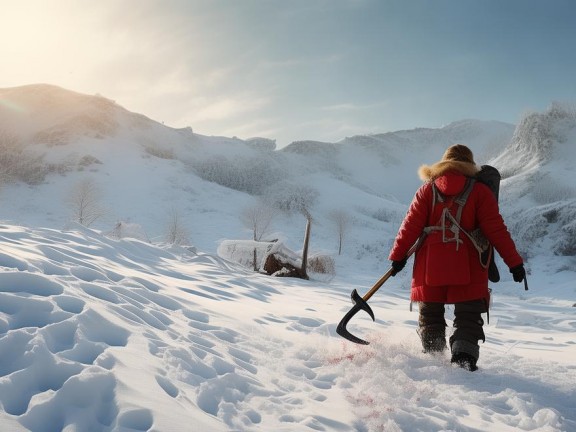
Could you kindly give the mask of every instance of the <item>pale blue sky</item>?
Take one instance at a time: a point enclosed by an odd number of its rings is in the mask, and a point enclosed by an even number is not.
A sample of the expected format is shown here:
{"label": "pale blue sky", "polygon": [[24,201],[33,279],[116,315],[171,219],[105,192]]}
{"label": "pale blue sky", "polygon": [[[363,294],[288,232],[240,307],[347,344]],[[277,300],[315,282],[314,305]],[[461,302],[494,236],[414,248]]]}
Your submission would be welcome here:
{"label": "pale blue sky", "polygon": [[281,147],[295,140],[310,139],[336,141],[355,134],[384,132],[417,127],[438,127],[460,119],[471,118],[516,123],[525,111],[546,109],[552,101],[576,103],[576,0],[145,0],[0,0],[0,88],[43,82],[90,94],[98,93],[115,100],[124,107],[175,127],[191,126],[199,134],[247,137],[262,136],[276,139]]}

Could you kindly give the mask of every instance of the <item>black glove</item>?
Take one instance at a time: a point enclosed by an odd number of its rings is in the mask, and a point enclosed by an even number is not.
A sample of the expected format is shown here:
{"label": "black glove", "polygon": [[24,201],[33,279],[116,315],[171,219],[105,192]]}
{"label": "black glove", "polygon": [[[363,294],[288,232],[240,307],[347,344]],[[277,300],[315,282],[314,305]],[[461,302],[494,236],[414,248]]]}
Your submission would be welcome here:
{"label": "black glove", "polygon": [[392,261],[391,267],[392,267],[391,277],[392,276],[394,276],[402,270],[405,266],[407,262],[407,258],[405,258],[402,260]]}
{"label": "black glove", "polygon": [[522,263],[520,265],[510,268],[510,272],[512,273],[514,281],[519,283],[523,281],[524,280],[526,276],[526,272]]}

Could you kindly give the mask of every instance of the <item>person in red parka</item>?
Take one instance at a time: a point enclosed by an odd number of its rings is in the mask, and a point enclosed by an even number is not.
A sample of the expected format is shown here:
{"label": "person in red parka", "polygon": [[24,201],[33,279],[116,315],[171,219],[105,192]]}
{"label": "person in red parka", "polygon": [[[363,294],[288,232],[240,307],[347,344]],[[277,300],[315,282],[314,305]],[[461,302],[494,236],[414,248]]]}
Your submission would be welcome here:
{"label": "person in red parka", "polygon": [[[424,164],[419,170],[420,178],[425,182],[417,191],[402,223],[389,256],[392,263],[392,276],[396,275],[406,264],[408,251],[424,232],[428,232],[415,255],[412,280],[411,300],[419,303],[419,326],[418,331],[425,352],[443,352],[446,348],[446,337],[445,304],[454,304],[454,331],[449,340],[452,355],[451,362],[470,371],[476,370],[479,356],[479,340],[485,341],[482,313],[487,312],[489,299],[488,270],[481,265],[477,250],[469,239],[448,224],[439,230],[445,209],[455,218],[458,206],[455,202],[468,185],[468,179],[475,177],[479,170],[474,161],[472,150],[464,145],[458,144],[448,148],[440,161],[430,166]],[[461,212],[460,226],[469,233],[478,227],[503,259],[510,270],[516,282],[522,282],[526,276],[522,258],[519,254],[499,211],[497,200],[488,186],[475,181]],[[433,184],[438,193],[434,195]],[[426,227],[439,227],[432,230]]]}

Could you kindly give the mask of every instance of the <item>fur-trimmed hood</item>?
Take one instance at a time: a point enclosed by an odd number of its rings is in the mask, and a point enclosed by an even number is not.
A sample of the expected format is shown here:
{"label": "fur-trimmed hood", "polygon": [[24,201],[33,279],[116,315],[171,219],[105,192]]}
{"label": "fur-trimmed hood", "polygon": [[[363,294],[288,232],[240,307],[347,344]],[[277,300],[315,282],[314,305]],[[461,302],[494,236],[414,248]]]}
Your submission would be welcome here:
{"label": "fur-trimmed hood", "polygon": [[424,182],[428,182],[434,180],[443,175],[449,172],[456,172],[468,177],[475,177],[480,170],[476,165],[472,163],[449,160],[444,160],[431,165],[423,165],[419,168],[418,173],[420,177]]}

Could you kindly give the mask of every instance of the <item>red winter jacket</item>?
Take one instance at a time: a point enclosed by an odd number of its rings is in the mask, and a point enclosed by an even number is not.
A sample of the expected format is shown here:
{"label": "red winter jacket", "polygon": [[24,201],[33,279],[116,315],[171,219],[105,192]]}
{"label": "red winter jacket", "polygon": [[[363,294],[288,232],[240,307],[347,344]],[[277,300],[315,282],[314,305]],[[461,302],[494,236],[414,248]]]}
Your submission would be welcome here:
{"label": "red winter jacket", "polygon": [[[459,234],[464,243],[459,248],[466,247],[468,254],[468,269],[465,275],[453,275],[456,277],[465,276],[468,283],[431,286],[430,280],[453,276],[446,273],[458,273],[460,270],[448,270],[450,262],[454,262],[454,255],[427,257],[427,252],[442,235],[441,231],[429,234],[415,255],[412,283],[411,300],[419,302],[440,302],[449,304],[478,299],[488,299],[488,271],[481,266],[476,249],[471,242],[464,234]],[[402,260],[412,245],[416,242],[426,226],[437,225],[444,207],[465,188],[466,177],[459,168],[460,163],[443,165],[433,178],[437,188],[446,198],[446,204],[438,202],[432,210],[433,192],[431,181],[426,183],[418,189],[400,228],[389,256],[389,260]],[[490,189],[484,184],[476,182],[463,209],[460,224],[466,231],[471,232],[478,226],[503,259],[508,267],[514,267],[523,263],[499,211],[498,204]],[[451,212],[454,216],[458,205],[452,204]],[[439,258],[441,263],[434,259],[434,265],[430,265],[432,258]],[[459,264],[458,269],[467,267]],[[442,248],[437,255],[442,255]]]}

